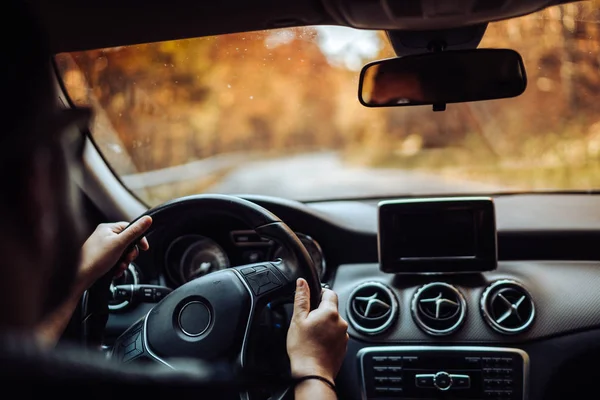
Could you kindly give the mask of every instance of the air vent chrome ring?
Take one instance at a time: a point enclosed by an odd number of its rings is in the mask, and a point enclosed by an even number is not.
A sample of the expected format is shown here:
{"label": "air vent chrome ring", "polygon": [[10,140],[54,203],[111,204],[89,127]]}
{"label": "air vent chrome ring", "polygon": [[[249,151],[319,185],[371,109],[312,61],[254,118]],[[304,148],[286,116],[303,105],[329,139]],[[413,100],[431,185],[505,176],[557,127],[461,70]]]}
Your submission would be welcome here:
{"label": "air vent chrome ring", "polygon": [[488,286],[481,297],[480,306],[482,314],[487,323],[495,330],[500,333],[509,335],[520,333],[530,328],[535,318],[535,306],[531,295],[523,285],[513,280],[498,280]]}
{"label": "air vent chrome ring", "polygon": [[420,287],[414,294],[411,305],[411,310],[413,318],[417,325],[425,332],[431,335],[438,336],[443,336],[451,334],[461,327],[466,317],[467,305],[464,297],[460,291],[450,284],[439,282],[435,282]]}
{"label": "air vent chrome ring", "polygon": [[376,335],[382,333],[390,327],[396,320],[399,314],[398,302],[393,292],[385,285],[379,282],[373,281],[361,284],[354,289],[350,295],[347,306],[347,313],[348,319],[353,328],[362,334],[371,335]]}

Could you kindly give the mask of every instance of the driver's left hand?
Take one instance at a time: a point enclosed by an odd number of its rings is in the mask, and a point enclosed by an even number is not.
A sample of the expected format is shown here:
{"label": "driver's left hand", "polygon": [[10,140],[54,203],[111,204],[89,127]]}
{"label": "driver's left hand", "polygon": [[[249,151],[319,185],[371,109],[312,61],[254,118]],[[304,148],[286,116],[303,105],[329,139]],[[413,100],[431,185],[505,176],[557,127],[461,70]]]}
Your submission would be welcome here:
{"label": "driver's left hand", "polygon": [[130,226],[127,222],[108,223],[100,224],[86,241],[82,248],[80,265],[78,273],[78,280],[83,288],[87,289],[98,279],[109,271],[112,267],[117,266],[115,276],[119,276],[126,270],[128,266],[139,254],[139,250],[148,250],[149,244],[144,236],[138,243],[136,247],[127,254],[123,254],[133,242],[149,229],[152,223],[152,217],[144,216]]}

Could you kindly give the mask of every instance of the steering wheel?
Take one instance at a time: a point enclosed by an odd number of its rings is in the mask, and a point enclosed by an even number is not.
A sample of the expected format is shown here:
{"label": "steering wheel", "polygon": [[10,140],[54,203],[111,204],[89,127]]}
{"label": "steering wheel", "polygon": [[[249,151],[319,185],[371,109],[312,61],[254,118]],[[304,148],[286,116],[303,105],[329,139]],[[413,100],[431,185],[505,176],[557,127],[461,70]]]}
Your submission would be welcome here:
{"label": "steering wheel", "polygon": [[159,302],[142,320],[133,325],[116,341],[112,355],[125,360],[132,352],[170,366],[169,359],[178,357],[197,358],[205,360],[233,360],[243,369],[247,367],[249,333],[259,311],[269,303],[289,296],[295,288],[295,278],[302,277],[306,279],[310,289],[312,310],[318,306],[321,290],[319,277],[311,258],[302,243],[291,229],[275,215],[259,205],[237,197],[222,195],[196,195],[173,200],[150,210],[141,216],[148,215],[153,218],[153,223],[146,236],[151,237],[153,232],[169,226],[179,217],[190,211],[201,210],[205,212],[226,214],[239,218],[261,236],[275,241],[286,248],[291,257],[277,262],[264,262],[225,269],[195,279],[176,289]]}

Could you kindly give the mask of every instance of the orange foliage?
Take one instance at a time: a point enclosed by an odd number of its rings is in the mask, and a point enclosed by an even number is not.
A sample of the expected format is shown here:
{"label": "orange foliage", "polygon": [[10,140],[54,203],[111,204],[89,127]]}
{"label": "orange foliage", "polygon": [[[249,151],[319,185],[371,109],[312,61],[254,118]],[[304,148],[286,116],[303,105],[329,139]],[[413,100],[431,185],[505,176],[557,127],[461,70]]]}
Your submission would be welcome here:
{"label": "orange foliage", "polygon": [[[490,24],[480,47],[508,47],[519,51],[524,57],[529,83],[526,93],[517,99],[453,105],[445,113],[433,113],[429,107],[389,109],[366,109],[357,102],[358,72],[331,62],[319,44],[319,32],[311,27],[228,35],[57,55],[57,62],[72,100],[78,105],[92,105],[99,113],[94,133],[104,152],[119,173],[155,170],[223,153],[242,151],[288,152],[327,149],[345,150],[356,161],[373,163],[382,158],[399,157],[410,138],[418,151],[424,148],[474,146],[467,163],[478,157],[494,158],[504,162],[541,161],[548,149],[536,144],[533,150],[524,145],[524,138],[569,134],[585,138],[591,135],[590,127],[600,120],[600,0],[556,7],[526,17]],[[392,52],[387,41],[377,56],[388,57]],[[456,161],[443,155],[437,162],[441,165]],[[129,155],[130,161],[123,162],[123,154]]]}

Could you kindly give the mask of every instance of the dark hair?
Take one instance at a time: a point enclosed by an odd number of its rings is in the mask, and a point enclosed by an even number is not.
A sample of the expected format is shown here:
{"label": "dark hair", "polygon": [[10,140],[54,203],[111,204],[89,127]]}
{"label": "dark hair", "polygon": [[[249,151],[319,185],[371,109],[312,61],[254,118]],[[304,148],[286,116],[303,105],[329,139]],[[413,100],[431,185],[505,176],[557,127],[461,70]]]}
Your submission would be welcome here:
{"label": "dark hair", "polygon": [[3,59],[1,63],[2,73],[0,78],[2,82],[1,91],[3,98],[12,100],[8,104],[7,119],[4,123],[4,136],[20,128],[24,122],[30,121],[32,116],[43,115],[47,111],[47,106],[54,96],[54,92],[50,78],[51,72],[50,64],[51,60],[51,54],[43,32],[34,15],[30,10],[25,2],[17,0],[9,0],[3,6],[2,19],[2,25],[11,27],[12,38],[3,43],[1,55]]}
{"label": "dark hair", "polygon": [[26,181],[31,171],[31,161],[40,145],[46,142],[46,136],[51,134],[50,106],[55,99],[51,78],[50,54],[40,28],[25,2],[17,0],[8,0],[3,6],[0,21],[3,25],[12,27],[12,39],[4,42],[0,58],[0,93],[5,99],[3,123],[0,133],[0,184],[2,188],[0,195],[0,207],[8,207],[18,212],[27,193]]}
{"label": "dark hair", "polygon": [[[30,257],[29,263],[40,261],[48,265],[31,265],[31,273],[44,272],[50,290],[43,304],[48,311],[64,300],[74,276],[80,245],[77,228],[77,217],[70,201],[69,162],[65,157],[63,145],[63,132],[72,119],[71,112],[61,112],[52,77],[52,60],[46,36],[26,3],[18,0],[5,0],[0,18],[0,23],[11,27],[12,39],[5,42],[0,57],[0,94],[10,101],[5,101],[3,124],[0,133],[0,219],[2,223],[0,234],[7,251],[15,254],[6,254],[2,267],[11,262],[10,256],[23,261],[24,257]],[[52,260],[36,260],[36,251],[42,249],[39,240],[53,235],[52,242],[57,251]],[[53,216],[51,222],[42,223],[49,215]],[[44,168],[43,177],[38,176],[40,168]]]}

